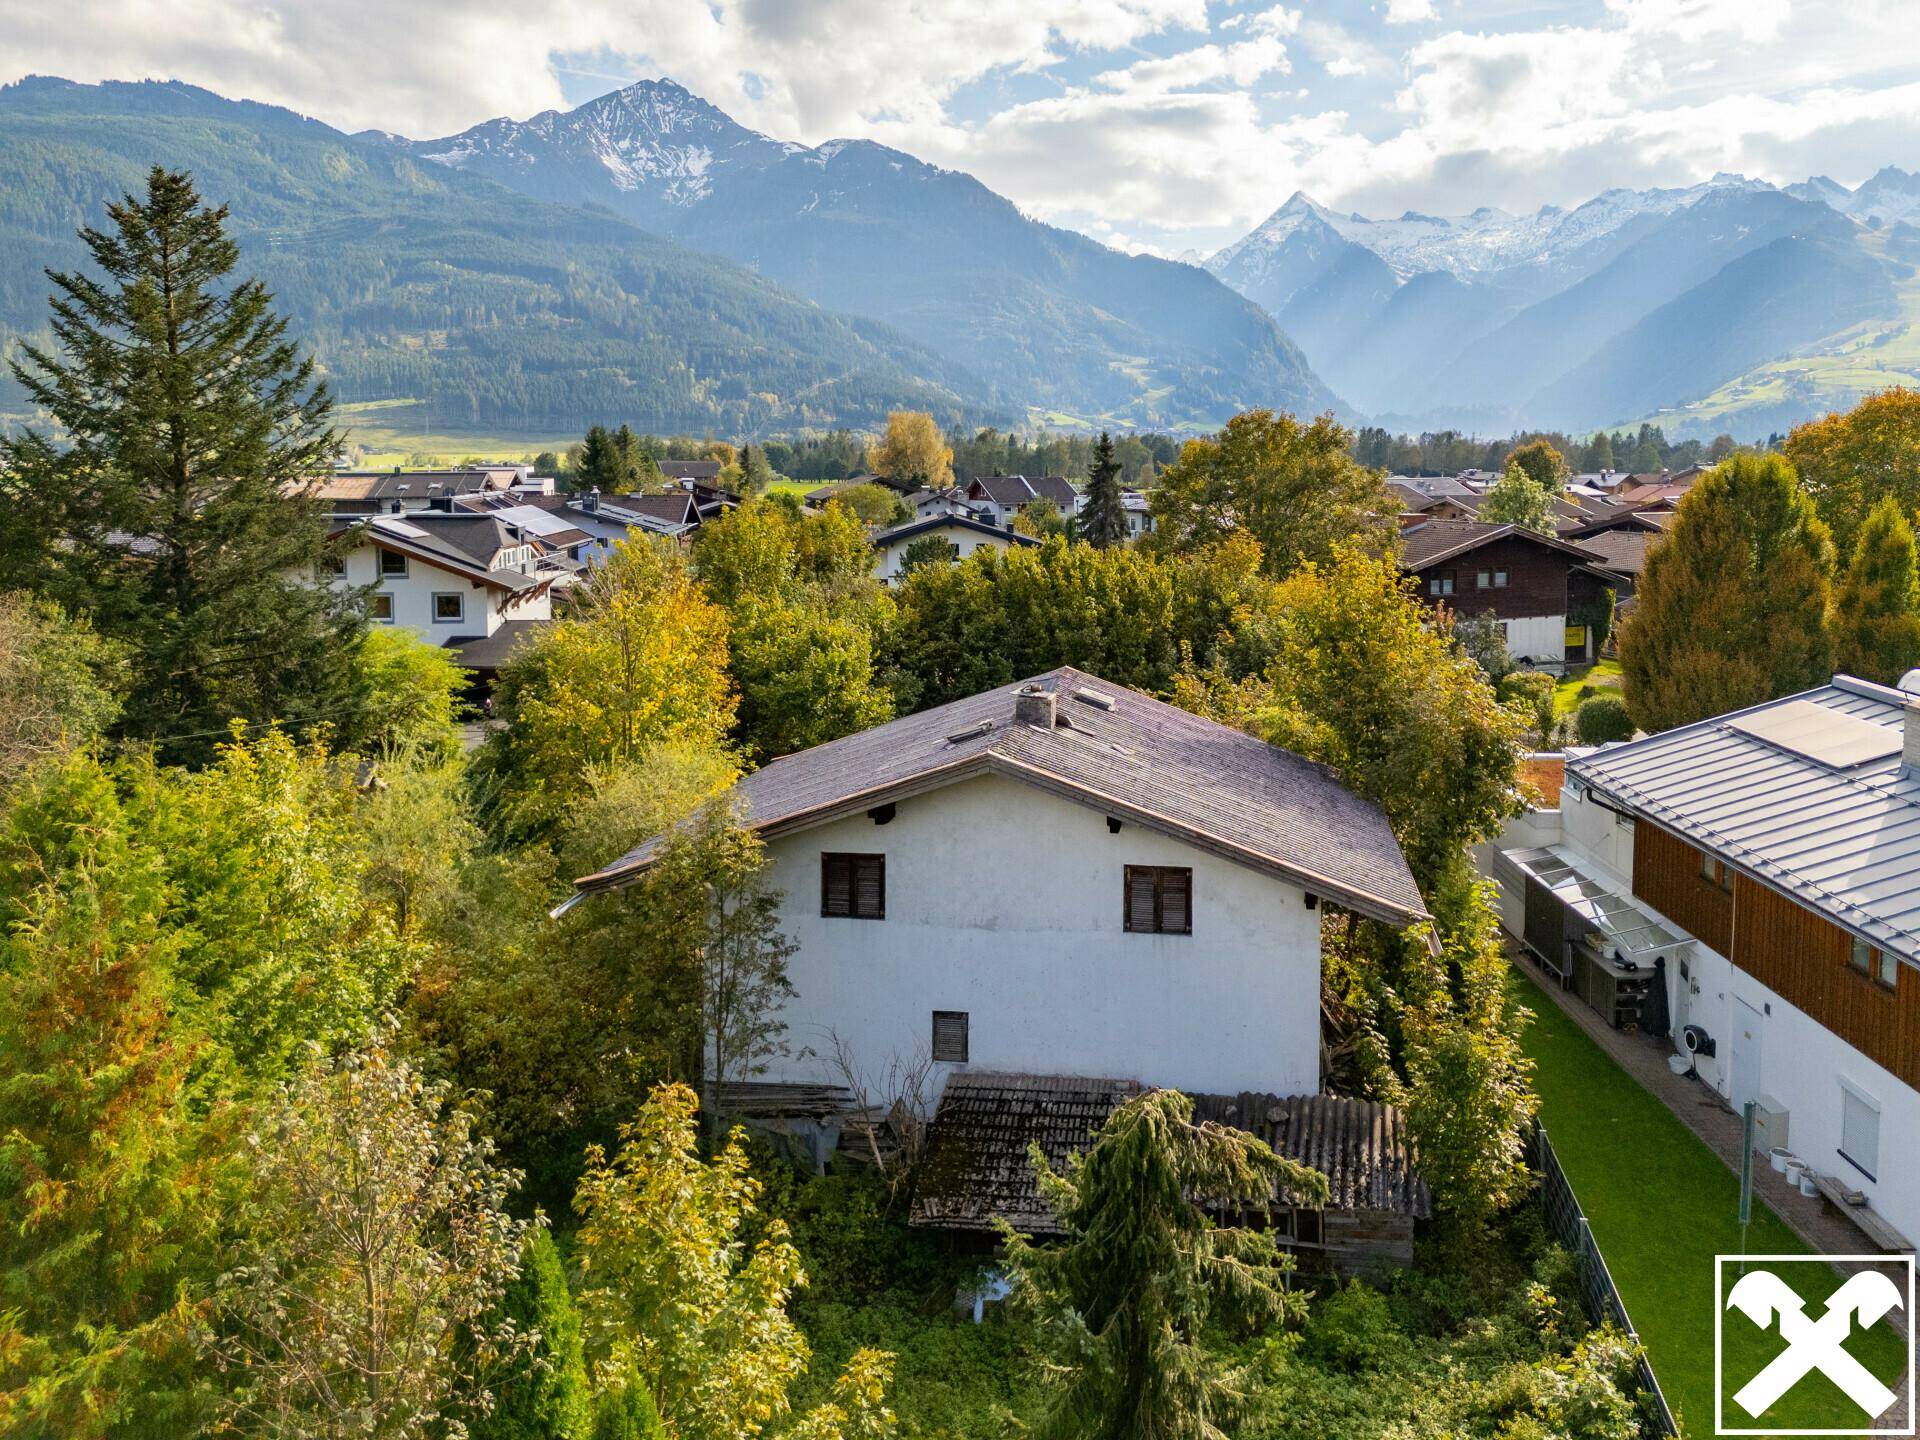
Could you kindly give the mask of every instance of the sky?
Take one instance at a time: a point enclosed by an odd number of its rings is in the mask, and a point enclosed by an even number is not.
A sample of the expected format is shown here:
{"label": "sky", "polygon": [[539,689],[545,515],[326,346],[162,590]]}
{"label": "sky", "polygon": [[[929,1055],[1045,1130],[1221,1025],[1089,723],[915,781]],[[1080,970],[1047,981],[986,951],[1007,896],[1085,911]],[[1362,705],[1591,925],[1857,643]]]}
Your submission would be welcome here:
{"label": "sky", "polygon": [[1784,183],[1821,173],[1853,185],[1887,164],[1920,168],[1920,0],[1296,0],[533,0],[9,0],[0,34],[0,80],[38,72],[79,80],[172,78],[295,109],[346,129],[381,128],[427,139],[486,120],[573,106],[636,79],[668,76],[764,133],[812,144],[847,136],[871,138],[978,177],[1034,215],[1129,249],[1207,253],[1247,231],[1299,189],[1330,207],[1378,216],[1577,204],[1608,187],[1691,184],[1724,169]]}

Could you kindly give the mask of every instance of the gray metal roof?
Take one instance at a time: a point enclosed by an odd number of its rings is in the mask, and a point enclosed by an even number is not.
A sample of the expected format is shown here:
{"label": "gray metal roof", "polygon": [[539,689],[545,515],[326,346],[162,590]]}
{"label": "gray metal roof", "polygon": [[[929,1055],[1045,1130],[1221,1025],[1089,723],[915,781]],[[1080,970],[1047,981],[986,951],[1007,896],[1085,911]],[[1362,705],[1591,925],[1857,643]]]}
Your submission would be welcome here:
{"label": "gray metal roof", "polygon": [[[1842,675],[1827,686],[1568,760],[1567,774],[1618,805],[1659,824],[1886,950],[1920,964],[1920,777],[1904,769],[1899,742],[1909,695]],[[1848,742],[1827,752],[1838,759],[1868,756],[1851,765],[1823,761],[1808,751],[1821,749],[1804,722],[1816,707],[1832,713],[1835,737]],[[1855,743],[1862,722],[1891,730],[1886,745],[1865,748]],[[1796,722],[1788,729],[1753,719],[1783,711]],[[1754,730],[1778,732],[1772,740]]]}
{"label": "gray metal roof", "polygon": [[[1015,779],[1286,878],[1360,913],[1396,924],[1426,917],[1427,909],[1382,811],[1345,788],[1329,769],[1239,731],[1072,668],[1064,667],[783,757],[742,779],[735,789],[750,824],[763,834],[779,834],[885,803],[890,797],[991,773]],[[663,837],[655,837],[577,884],[586,890],[615,886],[647,866]],[[1057,723],[1049,730],[1014,719],[1015,693],[1030,683],[1050,689],[1056,698]]]}

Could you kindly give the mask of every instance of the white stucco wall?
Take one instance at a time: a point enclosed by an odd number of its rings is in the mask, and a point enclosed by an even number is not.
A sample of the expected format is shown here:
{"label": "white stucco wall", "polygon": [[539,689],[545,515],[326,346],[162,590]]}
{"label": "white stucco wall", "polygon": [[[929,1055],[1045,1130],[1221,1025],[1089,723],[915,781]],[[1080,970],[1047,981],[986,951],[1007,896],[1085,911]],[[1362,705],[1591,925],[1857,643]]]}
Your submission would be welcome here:
{"label": "white stucco wall", "polygon": [[1565,615],[1505,619],[1508,653],[1517,660],[1525,658],[1539,665],[1561,665],[1566,659],[1565,632]]}
{"label": "white stucco wall", "polygon": [[[773,1062],[766,1079],[835,1082],[835,1033],[876,1087],[894,1060],[910,1064],[930,1053],[932,1010],[969,1012],[969,1069],[1123,1078],[1203,1092],[1313,1093],[1319,1088],[1319,911],[1307,909],[1301,889],[1130,824],[1110,835],[1103,813],[999,777],[982,777],[899,802],[894,820],[881,827],[863,814],[770,842],[771,882],[786,893],[782,927],[799,948],[789,965],[796,993],[784,1012],[793,1055]],[[1184,936],[1127,934],[1122,927],[1123,866],[1129,864],[1181,865],[1193,870],[1193,934]],[[886,855],[886,919],[823,918],[819,913],[821,853],[835,851]]]}
{"label": "white stucco wall", "polygon": [[875,573],[883,581],[889,582],[897,578],[908,548],[915,540],[935,535],[958,547],[958,559],[963,560],[979,549],[986,548],[1004,551],[1016,543],[1005,536],[985,534],[962,526],[952,526],[928,531],[877,548]]}
{"label": "white stucco wall", "polygon": [[[507,609],[503,605],[510,597],[500,591],[412,556],[408,557],[408,573],[405,577],[380,575],[377,569],[381,552],[373,545],[364,545],[345,556],[345,575],[332,577],[337,588],[359,588],[378,581],[378,591],[392,597],[393,615],[390,624],[413,631],[430,644],[439,645],[456,636],[492,635],[502,619],[551,619],[551,596],[546,590]],[[457,593],[464,597],[464,615],[460,621],[434,621],[432,599],[435,593]]]}
{"label": "white stucco wall", "polygon": [[[1872,1209],[1912,1240],[1920,1240],[1920,1151],[1913,1142],[1920,1133],[1920,1093],[1696,938],[1685,964],[1668,968],[1669,998],[1674,1046],[1686,1024],[1698,1024],[1714,1039],[1716,1055],[1695,1061],[1700,1078],[1736,1108],[1751,1096],[1787,1109],[1789,1148],[1819,1171],[1867,1194]],[[1569,789],[1562,792],[1561,843],[1624,894],[1631,894],[1633,826]],[[1871,1178],[1840,1153],[1843,1081],[1880,1108],[1878,1169]],[[1638,897],[1635,903],[1683,934],[1685,929]],[[1515,932],[1523,917],[1503,903],[1502,921]],[[1902,985],[1920,984],[1920,973],[1906,966],[1899,977]]]}

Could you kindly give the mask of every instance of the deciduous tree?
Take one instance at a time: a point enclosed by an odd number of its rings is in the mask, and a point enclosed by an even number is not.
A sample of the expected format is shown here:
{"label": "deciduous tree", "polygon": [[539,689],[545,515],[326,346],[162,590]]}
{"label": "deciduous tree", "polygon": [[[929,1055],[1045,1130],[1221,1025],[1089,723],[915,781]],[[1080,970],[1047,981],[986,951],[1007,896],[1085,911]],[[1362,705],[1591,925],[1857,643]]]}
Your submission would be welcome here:
{"label": "deciduous tree", "polygon": [[569,615],[547,626],[503,666],[495,699],[496,714],[508,722],[489,739],[482,766],[499,777],[508,821],[523,832],[544,829],[581,794],[591,767],[623,764],[654,745],[677,742],[714,743],[726,734],[736,708],[727,670],[727,616],[703,594],[678,553],[665,543],[638,537],[621,542],[582,588]]}
{"label": "deciduous tree", "polygon": [[1477,518],[1488,523],[1516,525],[1542,535],[1552,535],[1555,529],[1554,492],[1516,461],[1510,464],[1500,480],[1486,491]]}
{"label": "deciduous tree", "polygon": [[119,724],[124,733],[154,740],[167,755],[204,756],[232,718],[328,720],[341,708],[347,661],[365,619],[350,595],[310,583],[324,546],[324,518],[310,497],[314,474],[331,463],[340,439],[329,423],[332,402],[256,280],[228,283],[240,252],[226,230],[226,209],[204,206],[189,176],[154,167],[142,192],[108,206],[109,228],[80,232],[98,275],[53,272],[52,347],[26,346],[11,368],[32,404],[52,417],[52,434],[30,425],[0,439],[0,493],[8,513],[9,571],[126,645],[135,674]]}
{"label": "deciduous tree", "polygon": [[762,1186],[752,1176],[742,1132],[735,1131],[705,1163],[699,1158],[695,1094],[683,1085],[662,1085],[622,1132],[622,1145],[610,1160],[599,1146],[591,1147],[575,1202],[582,1222],[577,1238],[584,1279],[581,1300],[590,1328],[599,1376],[612,1387],[636,1378],[649,1388],[670,1433],[682,1440],[744,1440],[761,1434],[821,1440],[863,1440],[892,1430],[883,1395],[892,1357],[870,1351],[857,1351],[832,1401],[809,1414],[794,1416],[790,1392],[809,1366],[810,1348],[786,1307],[807,1278],[785,1222],[756,1214]]}
{"label": "deciduous tree", "polygon": [[1020,1304],[1037,1322],[1050,1396],[1035,1434],[1046,1440],[1217,1440],[1231,1432],[1242,1390],[1238,1375],[1218,1358],[1210,1330],[1261,1327],[1300,1318],[1304,1303],[1286,1286],[1292,1259],[1283,1256],[1270,1230],[1216,1224],[1198,1206],[1234,1212],[1263,1209],[1281,1197],[1310,1209],[1326,1203],[1326,1176],[1282,1157],[1251,1133],[1192,1119],[1193,1102],[1176,1091],[1153,1091],[1125,1102],[1104,1122],[1090,1148],[1057,1174],[1035,1153],[1041,1186],[1066,1236],[1059,1244],[1040,1247],[1006,1229],[1004,1258]]}
{"label": "deciduous tree", "polygon": [[1920,391],[1897,386],[1866,398],[1850,411],[1834,413],[1794,428],[1782,445],[1782,453],[1797,472],[1842,554],[1851,554],[1859,531],[1880,499],[1894,497],[1902,513],[1910,516],[1920,509]]}
{"label": "deciduous tree", "polygon": [[1328,560],[1338,544],[1385,551],[1395,539],[1394,519],[1399,508],[1386,489],[1382,472],[1359,465],[1351,456],[1352,434],[1325,414],[1304,425],[1291,416],[1258,409],[1235,416],[1215,438],[1190,441],[1150,494],[1150,507],[1156,523],[1154,543],[1164,551],[1190,550],[1215,543],[1235,528],[1244,530],[1260,543],[1267,572],[1277,579],[1308,563]]}
{"label": "deciduous tree", "polygon": [[1831,620],[1836,666],[1841,671],[1884,684],[1895,684],[1908,669],[1920,664],[1920,590],[1913,528],[1894,497],[1888,494],[1875,505],[1860,528],[1850,564],[1835,593]]}
{"label": "deciduous tree", "polygon": [[85,621],[71,619],[50,602],[37,602],[23,592],[0,593],[0,794],[29,764],[86,745],[103,735],[119,716],[129,682],[130,664],[124,647],[99,635]]}
{"label": "deciduous tree", "polygon": [[1567,462],[1561,451],[1548,440],[1540,438],[1518,447],[1508,456],[1508,468],[1518,467],[1553,497],[1563,494],[1570,473]]}
{"label": "deciduous tree", "polygon": [[219,1315],[205,1348],[228,1382],[223,1407],[228,1424],[282,1436],[385,1440],[441,1434],[490,1406],[488,1367],[527,1342],[499,1308],[505,1287],[516,1273],[527,1227],[504,1210],[518,1176],[499,1167],[470,1110],[391,1051],[386,1040],[305,1068],[246,1139],[249,1182],[237,1219],[243,1235],[220,1285]]}
{"label": "deciduous tree", "polygon": [[1831,648],[1825,623],[1833,549],[1825,526],[1784,458],[1741,455],[1728,460],[1694,485],[1677,509],[1669,538],[1650,552],[1636,591],[1635,608],[1618,631],[1625,699],[1638,727],[1654,732],[1747,706],[1823,682],[1831,675]]}
{"label": "deciduous tree", "polygon": [[899,481],[908,481],[931,488],[941,488],[953,485],[952,450],[941,435],[931,415],[921,412],[894,411],[889,414],[885,434],[869,453],[868,461],[875,474]]}

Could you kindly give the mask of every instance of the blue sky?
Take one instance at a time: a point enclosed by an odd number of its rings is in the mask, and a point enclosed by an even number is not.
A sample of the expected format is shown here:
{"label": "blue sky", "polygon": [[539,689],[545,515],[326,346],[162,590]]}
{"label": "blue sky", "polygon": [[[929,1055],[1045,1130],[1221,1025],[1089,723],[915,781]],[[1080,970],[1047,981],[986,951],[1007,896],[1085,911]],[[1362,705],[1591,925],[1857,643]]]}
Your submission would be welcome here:
{"label": "blue sky", "polygon": [[15,0],[0,45],[0,78],[38,71],[85,79],[167,76],[294,107],[347,128],[378,126],[426,137],[492,118],[575,104],[632,79],[668,75],[758,130],[807,143],[862,135],[974,174],[1036,216],[1130,247],[1209,251],[1247,229],[1299,188],[1326,204],[1376,215],[1578,203],[1607,187],[1688,184],[1725,169],[1785,182],[1822,172],[1853,184],[1887,163],[1920,168],[1920,42],[1916,0],[1343,0],[1281,4],[1219,0],[417,0],[315,0],[267,5],[254,0]]}

